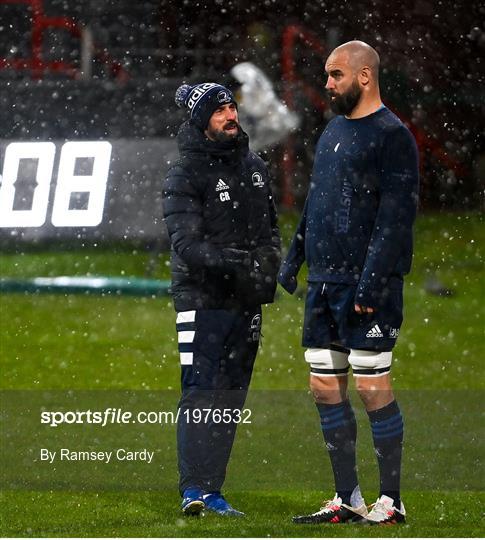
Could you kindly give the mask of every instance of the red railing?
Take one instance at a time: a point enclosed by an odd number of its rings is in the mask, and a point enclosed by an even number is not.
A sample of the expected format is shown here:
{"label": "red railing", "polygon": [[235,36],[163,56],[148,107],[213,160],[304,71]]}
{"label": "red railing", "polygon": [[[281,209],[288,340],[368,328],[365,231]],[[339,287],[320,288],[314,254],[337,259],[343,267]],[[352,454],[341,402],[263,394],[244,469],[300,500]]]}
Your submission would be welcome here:
{"label": "red railing", "polygon": [[[290,109],[295,110],[294,101],[294,93],[296,89],[304,93],[315,108],[321,111],[325,110],[326,104],[321,95],[315,88],[305,82],[297,72],[294,59],[295,48],[298,42],[301,42],[309,48],[315,51],[320,57],[325,58],[326,52],[319,39],[311,32],[298,25],[291,25],[285,28],[282,37],[282,78],[284,85],[284,99],[287,105]],[[294,135],[290,135],[287,140],[283,156],[282,171],[283,169],[281,203],[285,208],[292,208],[294,204],[293,183],[293,178],[295,167]]]}
{"label": "red railing", "polygon": [[[294,101],[294,94],[296,90],[304,94],[316,109],[322,112],[328,107],[322,93],[324,74],[324,67],[322,62],[322,88],[317,89],[306,81],[296,70],[294,55],[296,45],[300,43],[315,52],[324,62],[329,53],[322,44],[318,37],[310,31],[299,25],[291,25],[285,28],[282,37],[282,78],[284,85],[284,100],[290,109],[295,110]],[[397,114],[413,133],[416,139],[420,155],[420,166],[423,171],[425,157],[428,153],[435,157],[440,163],[460,176],[467,174],[467,168],[457,160],[446,153],[439,141],[430,136],[426,131],[415,125],[404,115],[398,111],[389,103],[391,109],[396,110]],[[292,208],[294,204],[294,196],[292,187],[295,168],[294,136],[290,135],[287,140],[283,160],[282,205],[287,208]]]}
{"label": "red railing", "polygon": [[[0,4],[25,4],[31,11],[32,30],[31,35],[31,58],[0,58],[0,69],[30,70],[32,78],[41,79],[46,72],[62,73],[72,78],[80,78],[81,70],[72,63],[61,60],[44,61],[42,51],[44,32],[53,28],[67,31],[75,38],[81,41],[83,28],[74,19],[62,16],[49,17],[44,14],[43,0],[0,0]],[[125,80],[130,76],[120,63],[112,59],[106,51],[100,51],[95,48],[92,55],[107,66],[112,76],[119,80]]]}

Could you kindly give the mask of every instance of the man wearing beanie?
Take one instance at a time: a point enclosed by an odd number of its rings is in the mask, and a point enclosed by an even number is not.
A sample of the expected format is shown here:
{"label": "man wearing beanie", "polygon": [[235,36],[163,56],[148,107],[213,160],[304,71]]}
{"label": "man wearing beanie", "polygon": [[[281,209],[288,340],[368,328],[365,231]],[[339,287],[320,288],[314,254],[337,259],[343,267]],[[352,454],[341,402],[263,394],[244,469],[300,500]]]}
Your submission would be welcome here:
{"label": "man wearing beanie", "polygon": [[180,158],[168,172],[163,188],[163,211],[171,243],[172,292],[176,313],[176,327],[180,354],[182,395],[179,404],[177,436],[180,493],[182,497],[182,512],[196,515],[205,510],[223,515],[244,516],[226,501],[221,492],[237,426],[244,418],[243,409],[261,333],[261,304],[273,302],[280,259],[280,241],[275,208],[267,169],[262,159],[249,150],[247,136],[238,123],[237,104],[230,90],[216,83],[209,82],[193,86],[183,85],[176,91],[176,104],[187,109],[190,118],[181,125],[178,135]]}

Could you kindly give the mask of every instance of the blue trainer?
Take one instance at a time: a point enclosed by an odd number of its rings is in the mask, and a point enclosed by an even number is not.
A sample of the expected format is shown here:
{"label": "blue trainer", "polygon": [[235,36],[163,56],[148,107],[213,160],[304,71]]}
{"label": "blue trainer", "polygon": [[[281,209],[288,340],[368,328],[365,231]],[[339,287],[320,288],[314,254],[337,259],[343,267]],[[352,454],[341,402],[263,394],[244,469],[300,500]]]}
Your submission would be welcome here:
{"label": "blue trainer", "polygon": [[189,488],[184,491],[182,503],[181,508],[183,513],[187,515],[199,515],[202,510],[204,510],[205,506],[203,499],[204,492],[198,488]]}
{"label": "blue trainer", "polygon": [[205,505],[205,510],[209,511],[225,516],[242,517],[246,514],[235,509],[228,503],[220,492],[209,492],[203,496],[203,501]]}

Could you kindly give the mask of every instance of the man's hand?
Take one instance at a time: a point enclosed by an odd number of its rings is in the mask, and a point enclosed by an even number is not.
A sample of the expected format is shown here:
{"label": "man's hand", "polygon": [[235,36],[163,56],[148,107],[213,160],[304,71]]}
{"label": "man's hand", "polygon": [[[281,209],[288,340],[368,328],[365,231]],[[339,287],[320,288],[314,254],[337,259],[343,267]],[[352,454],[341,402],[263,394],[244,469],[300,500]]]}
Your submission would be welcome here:
{"label": "man's hand", "polygon": [[252,258],[251,254],[247,251],[234,248],[224,248],[222,251],[224,262],[226,265],[236,271],[238,266],[244,266],[249,268],[251,266]]}
{"label": "man's hand", "polygon": [[374,308],[370,307],[363,306],[359,304],[355,304],[354,307],[355,311],[359,314],[371,314],[375,312]]}
{"label": "man's hand", "polygon": [[287,266],[282,265],[278,274],[277,279],[280,284],[289,294],[293,294],[297,288],[297,277],[289,270]]}

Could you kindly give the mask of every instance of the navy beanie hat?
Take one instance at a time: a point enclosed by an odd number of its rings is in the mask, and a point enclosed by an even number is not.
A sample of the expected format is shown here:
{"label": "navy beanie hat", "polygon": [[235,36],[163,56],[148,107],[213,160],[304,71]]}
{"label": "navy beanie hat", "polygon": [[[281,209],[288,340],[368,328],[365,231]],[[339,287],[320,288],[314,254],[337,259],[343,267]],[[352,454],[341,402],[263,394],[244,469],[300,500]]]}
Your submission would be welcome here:
{"label": "navy beanie hat", "polygon": [[220,84],[208,82],[210,83],[203,83],[192,86],[185,84],[178,88],[175,95],[175,102],[180,107],[186,107],[189,111],[191,120],[201,129],[205,130],[214,111],[222,105],[229,103],[234,103],[237,108],[237,104],[231,91]]}

